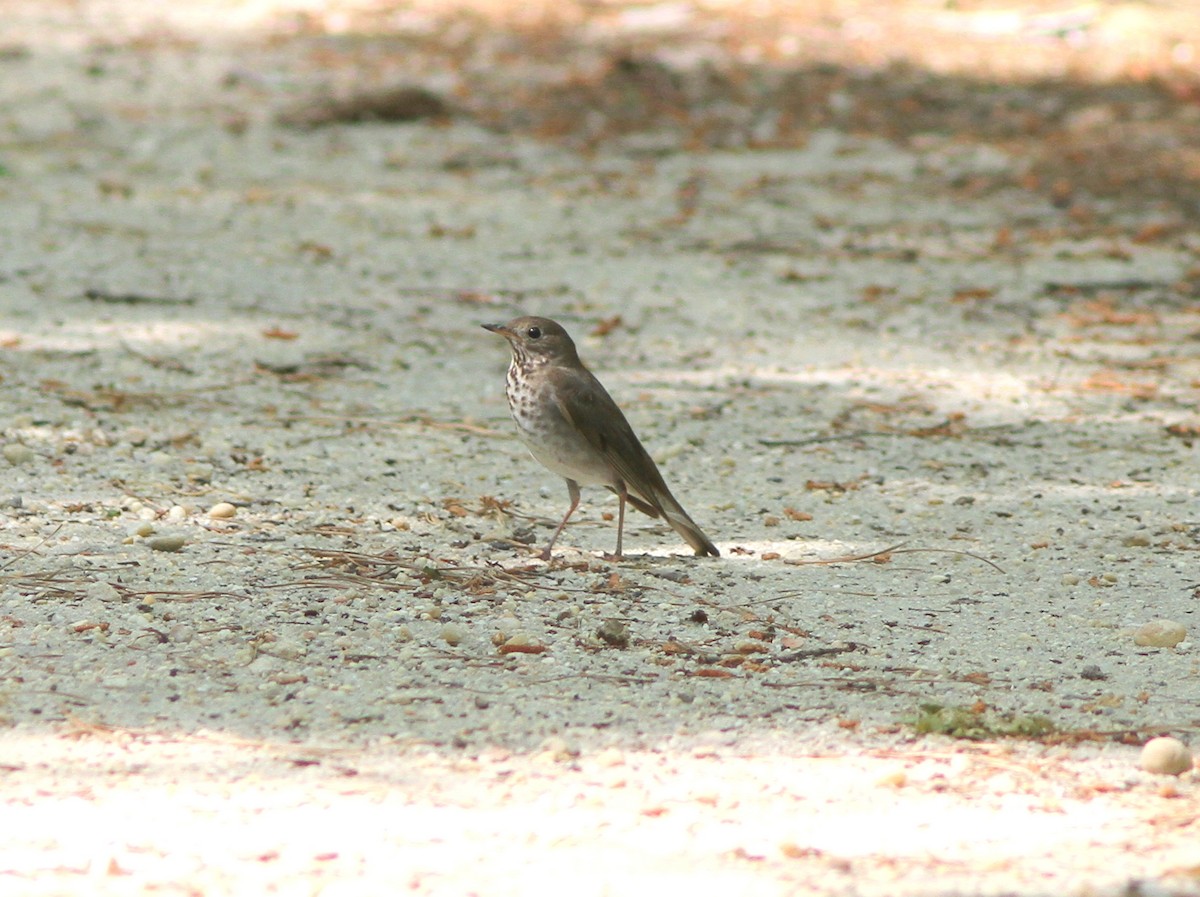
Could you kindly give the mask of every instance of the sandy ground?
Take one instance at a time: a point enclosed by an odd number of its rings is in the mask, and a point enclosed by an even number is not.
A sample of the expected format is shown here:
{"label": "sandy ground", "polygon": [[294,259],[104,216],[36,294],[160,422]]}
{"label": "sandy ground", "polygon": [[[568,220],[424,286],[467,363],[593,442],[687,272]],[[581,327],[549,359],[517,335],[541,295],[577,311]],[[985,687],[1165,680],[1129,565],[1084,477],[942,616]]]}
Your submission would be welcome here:
{"label": "sandy ground", "polygon": [[[1200,233],[1175,207],[1102,198],[1071,202],[1027,179],[1025,160],[1002,147],[929,133],[904,143],[828,126],[790,146],[680,151],[644,134],[580,149],[459,114],[438,122],[285,128],[274,117],[319,82],[325,58],[274,17],[268,38],[255,4],[7,4],[0,58],[0,505],[0,773],[4,780],[0,875],[5,893],[614,894],[678,888],[693,894],[1188,894],[1200,892],[1200,792],[1195,775],[1156,777],[1138,769],[1138,745],[1159,732],[1193,740],[1200,725],[1196,634]],[[477,325],[523,313],[550,314],[566,324],[722,557],[697,560],[657,521],[629,520],[624,561],[613,562],[615,500],[592,489],[549,566],[533,557],[567,503],[564,485],[529,459],[514,438],[502,395],[507,347]],[[995,726],[1044,716],[1056,733],[1034,740],[921,738],[910,726],[926,704],[968,708]],[[1167,619],[1187,633],[1173,648],[1137,644],[1138,626]]]}

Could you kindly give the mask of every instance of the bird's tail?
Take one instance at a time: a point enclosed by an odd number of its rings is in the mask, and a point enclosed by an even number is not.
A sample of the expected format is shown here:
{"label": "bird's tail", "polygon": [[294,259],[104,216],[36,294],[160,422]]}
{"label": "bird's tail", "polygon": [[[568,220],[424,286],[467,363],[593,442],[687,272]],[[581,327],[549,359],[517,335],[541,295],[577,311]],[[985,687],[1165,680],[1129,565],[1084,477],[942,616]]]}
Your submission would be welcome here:
{"label": "bird's tail", "polygon": [[667,522],[693,549],[696,555],[719,557],[719,551],[668,490],[663,489],[654,495],[654,504],[630,493],[626,496],[634,507],[652,517],[663,517]]}

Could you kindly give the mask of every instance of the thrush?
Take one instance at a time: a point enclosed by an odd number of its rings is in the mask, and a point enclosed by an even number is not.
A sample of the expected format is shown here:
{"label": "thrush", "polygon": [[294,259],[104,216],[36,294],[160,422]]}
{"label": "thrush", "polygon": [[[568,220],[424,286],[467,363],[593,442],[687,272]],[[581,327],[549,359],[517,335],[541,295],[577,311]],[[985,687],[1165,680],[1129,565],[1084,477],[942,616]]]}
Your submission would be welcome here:
{"label": "thrush", "polygon": [[519,317],[505,324],[484,324],[483,328],[507,338],[513,355],[506,379],[506,397],[521,439],[537,462],[565,478],[571,503],[541,556],[548,561],[555,542],[581,501],[580,485],[604,485],[619,497],[618,530],[615,556],[621,557],[626,502],[652,517],[662,517],[692,547],[696,555],[720,556],[718,550],[672,495],[652,458],[641,444],[621,410],[596,377],[581,362],[574,343],[561,324],[544,317]]}

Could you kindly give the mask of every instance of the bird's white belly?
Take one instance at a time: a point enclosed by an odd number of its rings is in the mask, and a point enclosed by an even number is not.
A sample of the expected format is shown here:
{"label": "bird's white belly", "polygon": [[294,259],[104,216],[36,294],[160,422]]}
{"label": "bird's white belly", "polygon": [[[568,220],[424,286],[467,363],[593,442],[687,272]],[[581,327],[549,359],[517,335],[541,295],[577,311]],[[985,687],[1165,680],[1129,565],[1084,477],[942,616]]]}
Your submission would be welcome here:
{"label": "bird's white belly", "polygon": [[535,395],[531,389],[517,386],[510,375],[508,394],[510,409],[518,430],[519,437],[536,460],[554,473],[583,485],[610,485],[615,481],[608,465],[599,454],[557,410],[551,397]]}
{"label": "bird's white belly", "polygon": [[552,444],[544,440],[531,439],[522,428],[519,430],[521,438],[535,460],[553,472],[567,479],[573,480],[582,485],[607,485],[612,483],[613,478],[607,464],[597,463],[594,453],[584,447],[559,443]]}

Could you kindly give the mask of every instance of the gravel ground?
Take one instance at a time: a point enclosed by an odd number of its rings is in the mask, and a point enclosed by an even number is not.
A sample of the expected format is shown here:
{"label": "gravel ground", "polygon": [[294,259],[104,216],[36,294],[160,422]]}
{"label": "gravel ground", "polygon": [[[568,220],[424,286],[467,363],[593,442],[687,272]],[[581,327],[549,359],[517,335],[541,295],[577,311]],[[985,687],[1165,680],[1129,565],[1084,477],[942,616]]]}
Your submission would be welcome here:
{"label": "gravel ground", "polygon": [[[1200,721],[1196,633],[1200,233],[1170,208],[1102,199],[1067,204],[1021,180],[1022,160],[998,147],[929,134],[908,143],[817,127],[796,147],[678,152],[642,135],[583,151],[470,119],[296,129],[273,118],[314,77],[311,47],[299,41],[233,38],[208,26],[236,29],[251,5],[193,4],[157,20],[140,4],[12,3],[0,51],[0,470],[0,764],[6,787],[0,870],[24,894],[632,893],[677,886],[694,893],[1188,895],[1200,888],[1200,799],[1195,772],[1163,778],[1139,770],[1138,746],[1160,732],[1194,740]],[[566,506],[566,488],[519,447],[503,399],[507,346],[477,326],[528,312],[562,320],[723,557],[695,560],[667,526],[636,516],[627,521],[625,560],[613,562],[616,500],[591,489],[549,565],[534,558]],[[983,741],[914,733],[926,705],[960,708]],[[1169,620],[1160,647],[1139,626]],[[1009,727],[1040,732],[1036,739],[997,739]]]}

